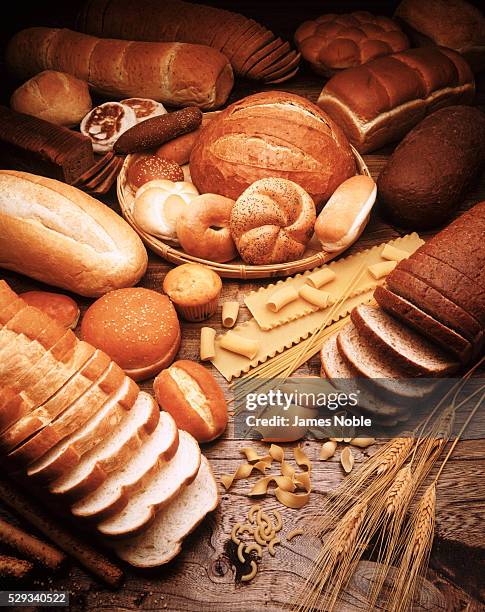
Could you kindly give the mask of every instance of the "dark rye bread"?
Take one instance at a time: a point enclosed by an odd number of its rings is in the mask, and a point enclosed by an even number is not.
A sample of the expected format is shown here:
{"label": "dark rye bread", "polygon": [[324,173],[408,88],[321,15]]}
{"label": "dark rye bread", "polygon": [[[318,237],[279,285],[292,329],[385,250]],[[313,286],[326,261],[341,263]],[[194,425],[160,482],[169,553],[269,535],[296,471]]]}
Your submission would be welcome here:
{"label": "dark rye bread", "polygon": [[[339,352],[337,345],[337,335],[335,334],[324,343],[320,352],[321,366],[322,366],[321,373],[335,388],[345,391],[349,391],[355,388],[355,382],[359,375],[342,357]],[[375,396],[371,393],[366,393],[364,388],[359,388],[360,392],[359,397],[359,409],[368,414],[373,416],[381,424],[389,426],[396,425],[399,421],[403,421],[407,419],[408,411],[401,401],[400,405],[389,402],[376,400]],[[346,388],[345,382],[348,378],[352,381],[350,384],[351,389]]]}
{"label": "dark rye bread", "polygon": [[406,324],[415,329],[441,346],[447,349],[459,358],[462,363],[468,363],[472,356],[472,344],[461,335],[449,327],[445,325],[409,301],[393,292],[389,289],[383,286],[378,286],[374,293],[374,298],[382,308]]}
{"label": "dark rye bread", "polygon": [[481,289],[477,284],[445,263],[439,261],[425,254],[418,249],[411,257],[400,262],[397,268],[407,271],[419,278],[461,307],[478,321],[481,327],[485,329],[485,289]]}
{"label": "dark rye bread", "polygon": [[72,184],[82,174],[94,164],[94,155],[90,139],[69,129],[26,114],[16,112],[4,106],[0,106],[0,162],[3,168],[9,168],[28,171]]}
{"label": "dark rye bread", "polygon": [[423,376],[427,377],[453,375],[459,368],[459,364],[449,353],[444,351],[439,347],[394,318],[378,306],[362,304],[354,308],[351,313],[351,319],[361,336],[365,337],[380,353],[393,364],[398,365],[400,369],[408,375],[414,377]]}
{"label": "dark rye bread", "polygon": [[431,381],[424,379],[418,383],[414,380],[409,379],[405,371],[385,357],[374,344],[358,332],[353,323],[349,323],[339,333],[337,337],[337,346],[341,355],[348,364],[357,371],[360,376],[371,379],[378,388],[398,399],[416,399],[425,397],[433,391],[435,384]]}
{"label": "dark rye bread", "polygon": [[450,327],[478,346],[483,343],[483,331],[478,321],[462,308],[451,301],[438,291],[419,278],[399,268],[395,268],[386,278],[386,282],[389,289],[398,295],[408,300],[441,322]]}

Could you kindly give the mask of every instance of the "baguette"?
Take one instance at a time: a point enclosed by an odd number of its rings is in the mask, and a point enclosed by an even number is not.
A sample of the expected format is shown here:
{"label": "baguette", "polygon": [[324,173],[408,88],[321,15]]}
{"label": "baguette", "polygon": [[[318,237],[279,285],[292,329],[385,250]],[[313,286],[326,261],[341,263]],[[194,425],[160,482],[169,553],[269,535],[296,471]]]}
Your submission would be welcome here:
{"label": "baguette", "polygon": [[194,105],[206,109],[214,109],[224,104],[233,86],[233,75],[231,65],[219,51],[205,46],[171,42],[164,43],[137,42],[109,39],[101,39],[65,29],[43,28],[28,28],[17,33],[9,42],[6,53],[6,64],[16,78],[26,79],[45,69],[62,71],[88,82],[96,93],[112,98],[125,98],[134,97],[149,98],[174,106]]}
{"label": "baguette", "polygon": [[0,171],[0,267],[19,272],[36,279],[86,296],[95,297],[113,289],[136,284],[144,273],[147,265],[147,254],[140,239],[124,220],[106,206],[75,188],[57,181],[22,172]]}
{"label": "baguette", "polygon": [[21,580],[27,577],[32,571],[34,566],[31,562],[23,559],[20,559],[6,555],[0,554],[0,577],[6,579],[12,579]]}
{"label": "baguette", "polygon": [[369,152],[401,138],[428,114],[439,108],[454,104],[472,104],[475,91],[474,77],[466,61],[454,51],[436,46],[409,50],[377,59],[363,65],[343,71],[330,79],[319,96],[318,105],[338,123],[354,146],[361,152]]}

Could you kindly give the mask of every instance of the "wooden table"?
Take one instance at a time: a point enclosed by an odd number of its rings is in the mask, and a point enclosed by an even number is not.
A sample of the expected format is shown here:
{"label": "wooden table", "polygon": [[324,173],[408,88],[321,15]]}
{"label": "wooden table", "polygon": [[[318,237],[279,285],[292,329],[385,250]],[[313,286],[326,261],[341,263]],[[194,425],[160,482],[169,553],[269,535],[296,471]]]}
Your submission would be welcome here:
{"label": "wooden table", "polygon": [[[119,592],[109,592],[73,565],[67,575],[50,579],[42,588],[67,589],[71,594],[72,609],[182,610],[198,612],[218,610],[235,612],[278,611],[291,601],[307,570],[305,551],[298,548],[298,537],[291,544],[283,542],[274,558],[265,555],[256,578],[247,585],[236,581],[236,567],[228,545],[231,528],[234,522],[243,520],[252,502],[246,494],[254,480],[237,482],[227,493],[221,488],[221,505],[184,543],[182,552],[170,565],[151,571],[136,571],[126,566],[126,584]],[[483,578],[485,574],[485,452],[483,439],[460,442],[438,485],[437,532],[423,610],[480,610],[485,597]],[[313,489],[310,502],[302,511],[283,509],[284,532],[291,530],[298,520],[310,515],[321,505],[324,495],[342,480],[343,474],[337,456],[326,462],[318,461],[320,442],[304,441],[303,447],[313,461]],[[203,450],[213,466],[216,476],[234,471],[243,458],[239,449],[249,443],[235,438],[231,421],[223,438],[205,446]],[[374,215],[361,238],[351,253],[398,236],[399,232]],[[369,564],[362,563],[356,578],[345,594],[341,611],[367,610],[362,591],[368,580]],[[266,282],[223,281],[222,300],[238,300],[241,305],[240,322],[250,317],[242,299],[248,292]],[[183,339],[178,358],[198,360],[200,324],[183,323]],[[321,87],[320,78],[305,74],[280,87],[316,100]],[[171,266],[152,254],[148,270],[140,285],[161,291],[163,278]],[[45,287],[17,274],[2,271],[1,275],[18,291]],[[364,156],[372,174],[377,176],[387,157],[385,153]],[[256,83],[241,83],[232,94],[233,99],[261,90]],[[469,195],[462,208],[485,197],[485,178]],[[319,374],[318,358],[314,358],[300,369],[301,374]],[[266,509],[282,509],[273,496],[269,494],[262,502]],[[218,332],[221,327],[220,312],[209,321]],[[103,200],[116,209],[116,197],[113,191]],[[222,377],[212,368],[230,398],[231,393]],[[84,311],[91,301],[76,298]],[[364,460],[367,452],[356,452],[357,462]],[[142,383],[142,388],[151,392],[151,380]],[[266,448],[263,443],[250,442],[255,449]],[[444,607],[440,602],[440,591],[446,602]]]}

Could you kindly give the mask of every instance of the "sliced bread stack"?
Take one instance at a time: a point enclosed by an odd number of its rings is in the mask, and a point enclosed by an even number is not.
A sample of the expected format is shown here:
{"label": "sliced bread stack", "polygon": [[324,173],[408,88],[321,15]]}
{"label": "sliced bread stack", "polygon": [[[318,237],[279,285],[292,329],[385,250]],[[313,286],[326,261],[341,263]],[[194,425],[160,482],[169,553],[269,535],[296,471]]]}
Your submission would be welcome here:
{"label": "sliced bread stack", "polygon": [[218,503],[217,487],[210,466],[201,455],[198,444],[192,436],[178,429],[169,413],[161,413],[154,399],[140,389],[105,353],[77,339],[73,333],[56,323],[43,313],[23,302],[4,281],[0,281],[0,451],[9,470],[31,479],[56,498],[81,521],[91,520],[100,537],[113,540],[113,547],[129,562],[142,566],[146,551],[154,541],[163,542],[163,547],[148,556],[146,566],[167,563],[180,550],[181,542]]}
{"label": "sliced bread stack", "polygon": [[100,37],[147,41],[180,42],[208,45],[222,52],[229,60],[236,75],[269,83],[277,83],[285,81],[295,75],[299,68],[300,55],[296,50],[291,50],[289,43],[277,37],[269,30],[255,21],[237,13],[222,9],[180,0],[140,0],[134,4],[131,0],[93,0],[86,2],[78,20],[78,27],[81,31]]}
{"label": "sliced bread stack", "polygon": [[[360,305],[351,312],[351,322],[335,337],[326,342],[321,352],[323,374],[330,379],[349,378],[356,375],[371,380],[374,386],[389,392],[399,403],[425,396],[433,388],[429,378],[452,376],[465,364],[476,358],[483,352],[485,327],[485,202],[481,202],[465,213],[408,258],[401,261],[386,279],[386,286],[379,286],[373,295],[379,306]],[[419,386],[408,378],[426,378]],[[388,417],[389,407],[384,407],[384,416]],[[371,407],[373,412],[380,413],[377,407]]]}

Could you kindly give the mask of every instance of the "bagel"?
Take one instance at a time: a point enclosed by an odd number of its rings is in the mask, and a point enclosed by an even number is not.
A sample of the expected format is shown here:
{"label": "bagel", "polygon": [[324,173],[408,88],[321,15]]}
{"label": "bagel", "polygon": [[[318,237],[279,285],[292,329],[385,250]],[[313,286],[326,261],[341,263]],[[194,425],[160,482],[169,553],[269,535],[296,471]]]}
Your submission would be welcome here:
{"label": "bagel", "polygon": [[231,233],[243,262],[254,265],[276,264],[295,260],[302,256],[313,232],[316,218],[315,204],[309,194],[301,187],[292,181],[279,178],[266,178],[254,182],[237,200],[232,210],[230,224]]}
{"label": "bagel", "polygon": [[190,206],[183,210],[178,219],[176,226],[177,238],[185,252],[193,256],[208,260],[222,263],[234,259],[237,255],[237,251],[229,229],[231,212],[235,202],[228,198],[215,194],[203,194],[192,200]]}

